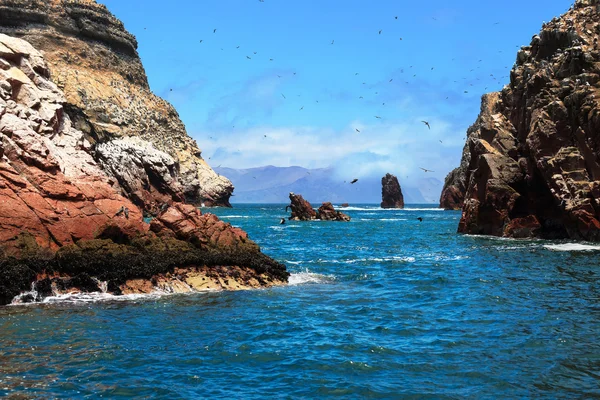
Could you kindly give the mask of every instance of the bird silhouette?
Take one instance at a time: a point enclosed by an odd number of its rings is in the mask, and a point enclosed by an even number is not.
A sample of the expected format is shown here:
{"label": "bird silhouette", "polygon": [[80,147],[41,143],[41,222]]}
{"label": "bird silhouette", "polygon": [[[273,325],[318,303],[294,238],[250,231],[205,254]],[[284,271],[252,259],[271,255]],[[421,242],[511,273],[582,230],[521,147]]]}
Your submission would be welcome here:
{"label": "bird silhouette", "polygon": [[332,40],[331,45],[335,44],[334,43],[334,40]]}
{"label": "bird silhouette", "polygon": [[379,30],[378,34],[379,32],[379,36],[382,32],[382,30]]}
{"label": "bird silhouette", "polygon": [[429,122],[425,121],[420,121],[423,123],[429,128],[427,129],[431,129]]}
{"label": "bird silhouette", "polygon": [[246,56],[246,58],[250,60],[252,58],[250,56]]}
{"label": "bird silhouette", "polygon": [[360,133],[361,131],[357,128],[355,128],[356,132]]}
{"label": "bird silhouette", "polygon": [[281,94],[284,99],[286,99],[286,96],[283,94]]}
{"label": "bird silhouette", "polygon": [[375,116],[376,119],[381,119],[381,117],[379,116]]}
{"label": "bird silhouette", "polygon": [[217,29],[215,28],[213,31],[213,33],[216,33]]}
{"label": "bird silhouette", "polygon": [[359,179],[354,179],[349,183],[352,184],[353,184],[357,182],[358,180]]}
{"label": "bird silhouette", "polygon": [[421,223],[423,220],[423,218],[422,217],[418,217],[417,220],[419,220]]}
{"label": "bird silhouette", "polygon": [[427,173],[428,172],[436,172],[431,170],[430,170],[420,167],[419,167],[420,169]]}

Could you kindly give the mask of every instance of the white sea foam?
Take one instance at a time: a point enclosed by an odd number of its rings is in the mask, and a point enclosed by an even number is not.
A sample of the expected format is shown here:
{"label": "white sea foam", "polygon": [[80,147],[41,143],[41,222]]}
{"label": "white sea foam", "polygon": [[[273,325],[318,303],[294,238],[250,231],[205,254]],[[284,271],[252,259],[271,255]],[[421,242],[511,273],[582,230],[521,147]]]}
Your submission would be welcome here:
{"label": "white sea foam", "polygon": [[339,210],[346,211],[387,211],[385,212],[393,211],[397,212],[408,211],[435,211],[433,212],[442,211],[446,210],[442,208],[415,208],[393,209],[395,208],[386,209],[379,207],[352,207],[354,206],[346,207],[342,207],[336,206],[335,208]]}
{"label": "white sea foam", "polygon": [[250,218],[252,217],[248,216],[232,215],[222,215],[224,216],[220,216],[220,218]]}
{"label": "white sea foam", "polygon": [[303,272],[293,273],[290,276],[288,280],[288,284],[294,286],[305,284],[313,283],[318,284],[328,283],[334,281],[336,277],[310,272],[308,269]]}
{"label": "white sea foam", "polygon": [[23,295],[16,296],[10,304],[14,306],[19,305],[28,305],[51,304],[63,303],[78,304],[93,303],[113,301],[130,301],[154,299],[172,294],[157,289],[154,293],[146,294],[114,295],[112,294],[99,292],[93,293],[80,293],[64,294],[46,297],[40,302],[23,303],[22,301]]}
{"label": "white sea foam", "polygon": [[600,251],[600,245],[591,245],[576,243],[563,243],[565,244],[544,245],[543,247],[550,250],[555,251],[561,251],[565,252],[572,251]]}

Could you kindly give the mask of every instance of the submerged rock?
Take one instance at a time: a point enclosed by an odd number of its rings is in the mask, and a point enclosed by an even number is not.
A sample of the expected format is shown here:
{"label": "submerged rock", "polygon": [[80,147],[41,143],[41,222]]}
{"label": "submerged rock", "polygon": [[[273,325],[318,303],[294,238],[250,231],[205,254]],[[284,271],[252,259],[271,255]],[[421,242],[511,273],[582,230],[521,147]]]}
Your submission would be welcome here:
{"label": "submerged rock", "polygon": [[483,96],[480,115],[474,125],[470,127],[460,166],[448,176],[441,198],[441,207],[448,209],[463,208],[458,232],[514,237],[536,237],[600,240],[600,142],[596,139],[600,128],[600,106],[597,95],[600,84],[600,49],[598,45],[600,26],[600,3],[596,0],[579,0],[566,14],[545,24],[541,32],[533,38],[530,45],[521,48],[517,55],[517,61],[510,74],[510,83],[500,92]]}
{"label": "submerged rock", "polygon": [[[233,187],[230,181],[214,172],[201,157],[201,151],[194,140],[189,137],[175,109],[167,102],[151,93],[145,72],[137,52],[137,42],[134,36],[126,31],[122,23],[110,13],[106,7],[91,0],[11,0],[0,2],[0,32],[24,39],[43,52],[47,65],[40,67],[39,58],[31,59],[30,69],[50,77],[65,93],[64,113],[68,114],[75,128],[83,132],[85,139],[91,145],[102,145],[105,151],[97,154],[105,161],[99,165],[120,181],[124,195],[139,205],[150,207],[145,212],[154,213],[156,206],[167,198],[184,196],[187,202],[209,206],[228,206]],[[135,147],[153,149],[148,155],[144,153],[113,155],[112,161],[133,156],[128,162],[138,161],[145,167],[151,164],[157,169],[170,171],[171,179],[164,179],[164,175],[157,177],[143,173],[137,183],[119,173],[106,157],[106,150],[126,152],[133,147],[126,137],[136,137]],[[30,107],[37,101],[35,94],[23,90],[20,95]],[[149,184],[143,192],[138,189],[142,182]],[[162,157],[165,152],[170,158]]]}
{"label": "submerged rock", "polygon": [[[97,145],[95,153],[85,134],[75,127],[65,108],[65,95],[51,80],[43,55],[26,41],[0,34],[0,305],[10,303],[16,296],[21,301],[38,301],[49,295],[71,292],[105,292],[119,294],[126,282],[139,279],[151,282],[154,288],[166,287],[171,277],[175,286],[182,275],[197,276],[200,269],[207,278],[213,275],[222,288],[241,288],[282,284],[288,281],[285,266],[265,256],[243,231],[219,220],[215,215],[201,213],[195,206],[179,202],[184,198],[181,187],[174,178],[176,162],[167,154],[136,138],[128,137]],[[150,210],[157,214],[151,225],[144,222],[143,213]],[[188,284],[193,290],[204,286]]]}
{"label": "submerged rock", "polygon": [[399,182],[396,176],[392,175],[388,173],[382,179],[382,197],[381,208],[388,209],[393,208],[397,208],[401,209],[404,208],[404,200]]}

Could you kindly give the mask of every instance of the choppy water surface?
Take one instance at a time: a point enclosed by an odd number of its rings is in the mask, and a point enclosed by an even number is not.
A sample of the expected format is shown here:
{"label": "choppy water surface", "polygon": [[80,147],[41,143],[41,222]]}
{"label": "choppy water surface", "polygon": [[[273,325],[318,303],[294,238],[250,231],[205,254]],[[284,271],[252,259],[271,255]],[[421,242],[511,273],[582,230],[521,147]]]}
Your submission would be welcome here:
{"label": "choppy water surface", "polygon": [[265,252],[286,263],[292,273],[291,286],[266,290],[97,301],[76,301],[0,308],[0,395],[36,397],[256,398],[269,397],[294,398],[584,398],[600,396],[600,325],[598,245],[539,241],[518,241],[455,235],[459,214],[424,207],[404,210],[381,210],[371,206],[348,208],[351,223],[319,222],[292,222],[280,227],[279,218],[285,216],[282,206],[258,205],[213,211],[234,225],[244,227]]}

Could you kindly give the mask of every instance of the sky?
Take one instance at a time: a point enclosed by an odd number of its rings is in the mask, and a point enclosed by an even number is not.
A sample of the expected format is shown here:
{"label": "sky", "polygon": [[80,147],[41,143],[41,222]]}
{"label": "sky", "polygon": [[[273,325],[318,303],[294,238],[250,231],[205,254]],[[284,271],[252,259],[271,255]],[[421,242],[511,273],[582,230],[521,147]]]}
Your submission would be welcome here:
{"label": "sky", "polygon": [[425,175],[443,180],[450,171],[459,165],[467,129],[476,119],[483,93],[500,90],[506,84],[519,47],[528,44],[544,22],[562,14],[570,7],[572,0],[507,0],[497,1],[314,0],[101,0],[139,41],[139,53],[146,70],[152,91],[175,105],[189,133],[198,143],[204,158],[214,167],[247,168],[269,165],[313,168],[332,167],[341,180],[378,176],[388,172],[398,175],[404,183],[414,184]]}

